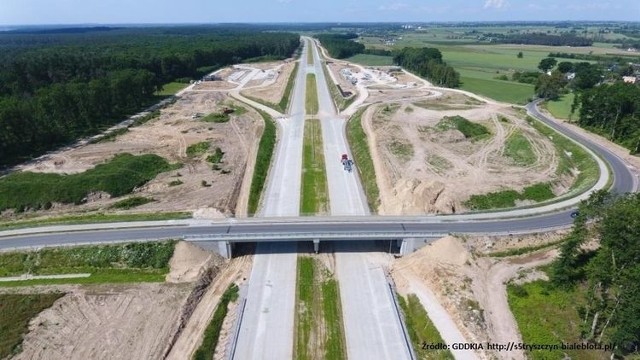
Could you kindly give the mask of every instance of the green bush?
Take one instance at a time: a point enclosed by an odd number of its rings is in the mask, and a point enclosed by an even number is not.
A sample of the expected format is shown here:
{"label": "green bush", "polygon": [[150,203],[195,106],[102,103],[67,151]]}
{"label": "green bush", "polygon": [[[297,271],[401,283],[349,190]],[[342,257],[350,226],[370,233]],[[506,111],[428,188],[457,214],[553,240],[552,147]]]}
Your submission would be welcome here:
{"label": "green bush", "polygon": [[220,113],[212,113],[202,118],[201,120],[206,122],[221,123],[225,123],[229,121],[230,119],[229,114],[225,114],[224,112]]}
{"label": "green bush", "polygon": [[117,155],[108,162],[79,174],[67,175],[25,172],[14,173],[0,179],[0,211],[8,209],[22,210],[43,208],[55,202],[80,204],[85,201],[86,196],[93,192],[105,192],[114,197],[125,195],[154,178],[160,173],[174,169],[166,160],[156,155],[151,154],[136,156],[127,153]]}
{"label": "green bush", "polygon": [[169,182],[168,186],[173,187],[173,186],[177,186],[182,184],[184,183],[180,180],[174,180],[170,182]]}
{"label": "green bush", "polygon": [[188,146],[186,150],[186,154],[190,157],[194,157],[202,155],[208,151],[210,147],[210,143],[208,141],[205,141],[197,143]]}
{"label": "green bush", "polygon": [[257,210],[262,192],[266,181],[267,175],[271,162],[276,143],[276,127],[274,122],[271,117],[267,113],[257,110],[263,118],[265,126],[259,145],[250,190],[250,194],[248,202],[248,210],[249,214],[254,214]]}
{"label": "green bush", "polygon": [[206,160],[211,163],[216,164],[220,164],[225,153],[218,147],[216,147],[214,151],[214,154],[207,156]]}

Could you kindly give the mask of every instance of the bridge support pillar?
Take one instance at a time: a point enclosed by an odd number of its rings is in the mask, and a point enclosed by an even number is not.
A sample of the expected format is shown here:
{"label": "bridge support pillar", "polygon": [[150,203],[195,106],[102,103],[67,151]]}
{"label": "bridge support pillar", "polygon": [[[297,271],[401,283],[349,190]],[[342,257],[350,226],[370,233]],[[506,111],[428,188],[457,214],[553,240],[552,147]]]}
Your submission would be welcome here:
{"label": "bridge support pillar", "polygon": [[228,241],[219,241],[218,244],[218,253],[227,259],[231,259],[232,257],[232,243]]}
{"label": "bridge support pillar", "polygon": [[316,254],[319,253],[319,248],[320,240],[318,239],[314,239],[313,242],[314,251]]}

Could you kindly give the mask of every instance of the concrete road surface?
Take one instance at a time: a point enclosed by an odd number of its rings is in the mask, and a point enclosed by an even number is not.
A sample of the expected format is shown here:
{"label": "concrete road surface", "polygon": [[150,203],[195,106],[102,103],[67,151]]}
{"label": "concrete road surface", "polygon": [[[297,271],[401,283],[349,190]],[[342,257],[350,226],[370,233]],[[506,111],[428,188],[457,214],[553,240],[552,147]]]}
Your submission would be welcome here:
{"label": "concrete road surface", "polygon": [[[387,359],[410,359],[411,355],[383,268],[375,256],[368,252],[351,252],[354,247],[364,246],[359,244],[336,244],[336,274],[339,282],[348,358],[352,360]],[[331,216],[360,215],[364,216],[369,214],[366,198],[361,187],[356,171],[350,172],[345,171],[340,161],[341,154],[346,153],[352,158],[345,137],[345,120],[337,115],[325,78],[321,60],[315,42],[309,41],[312,45],[319,100],[319,116],[321,121],[327,177],[330,199]]]}
{"label": "concrete road surface", "polygon": [[[248,288],[247,300],[239,332],[234,359],[247,360],[252,359],[291,359],[293,355],[293,338],[297,256],[295,243],[258,243],[256,249],[253,266]],[[269,177],[263,205],[260,215],[269,217],[290,216],[299,216],[303,136],[305,109],[305,66],[299,66],[292,98],[290,116],[278,119],[279,131],[279,139],[272,168]],[[301,62],[306,60],[307,45],[301,53]]]}

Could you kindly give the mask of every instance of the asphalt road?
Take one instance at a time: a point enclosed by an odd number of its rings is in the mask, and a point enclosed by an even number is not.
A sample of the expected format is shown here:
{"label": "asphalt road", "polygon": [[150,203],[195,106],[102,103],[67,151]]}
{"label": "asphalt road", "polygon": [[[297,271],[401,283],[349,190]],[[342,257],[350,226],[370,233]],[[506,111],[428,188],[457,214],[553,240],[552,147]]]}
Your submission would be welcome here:
{"label": "asphalt road", "polygon": [[[380,264],[379,254],[371,254],[372,249],[362,248],[365,244],[349,244],[341,243],[334,246],[336,266],[336,277],[339,283],[347,352],[348,358],[353,360],[384,359],[411,359],[410,350],[406,341],[402,327],[384,270]],[[315,42],[310,40],[312,45],[319,102],[319,113],[322,129],[327,178],[330,198],[330,211],[332,216],[364,216],[369,214],[367,202],[356,171],[346,172],[341,163],[341,154],[346,153],[352,158],[347,143],[345,133],[345,119],[338,116],[331,97],[318,48]]]}
{"label": "asphalt road", "polygon": [[[265,359],[265,354],[274,359],[289,359],[293,357],[293,341],[297,254],[297,245],[293,243],[259,243],[256,248],[248,289],[246,305],[243,315],[234,356],[235,359]],[[291,102],[290,116],[277,119],[279,127],[279,139],[264,198],[263,208],[259,215],[271,217],[299,215],[301,179],[303,135],[305,115],[305,67],[299,66]],[[308,46],[304,46],[300,60],[305,61]]]}

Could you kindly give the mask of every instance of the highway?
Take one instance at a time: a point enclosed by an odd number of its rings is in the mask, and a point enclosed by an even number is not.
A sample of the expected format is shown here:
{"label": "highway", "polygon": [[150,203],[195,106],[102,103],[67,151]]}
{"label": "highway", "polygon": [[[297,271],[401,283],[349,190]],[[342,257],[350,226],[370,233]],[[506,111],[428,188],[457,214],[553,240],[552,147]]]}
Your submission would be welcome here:
{"label": "highway", "polygon": [[[362,244],[355,245],[337,244],[334,247],[336,266],[336,277],[339,283],[347,352],[347,357],[352,360],[383,359],[411,359],[411,355],[395,305],[392,293],[385,275],[385,269],[379,264],[380,259]],[[323,65],[317,44],[310,39],[306,39],[312,46],[319,104],[319,113],[322,129],[326,170],[330,200],[330,211],[332,216],[369,216],[368,204],[356,171],[351,172],[345,171],[340,161],[342,153],[347,153],[352,158],[346,141],[345,130],[346,120],[337,115],[324,74]]]}
{"label": "highway", "polygon": [[[234,358],[243,360],[254,359],[265,359],[265,354],[274,359],[289,359],[293,357],[294,314],[296,287],[297,243],[258,243],[254,256],[252,271],[249,281],[246,305],[242,318]],[[299,65],[291,102],[290,116],[277,119],[279,129],[278,133],[279,139],[259,216],[299,216],[303,136],[305,116],[305,67]],[[305,60],[308,48],[305,44],[300,59]]]}

